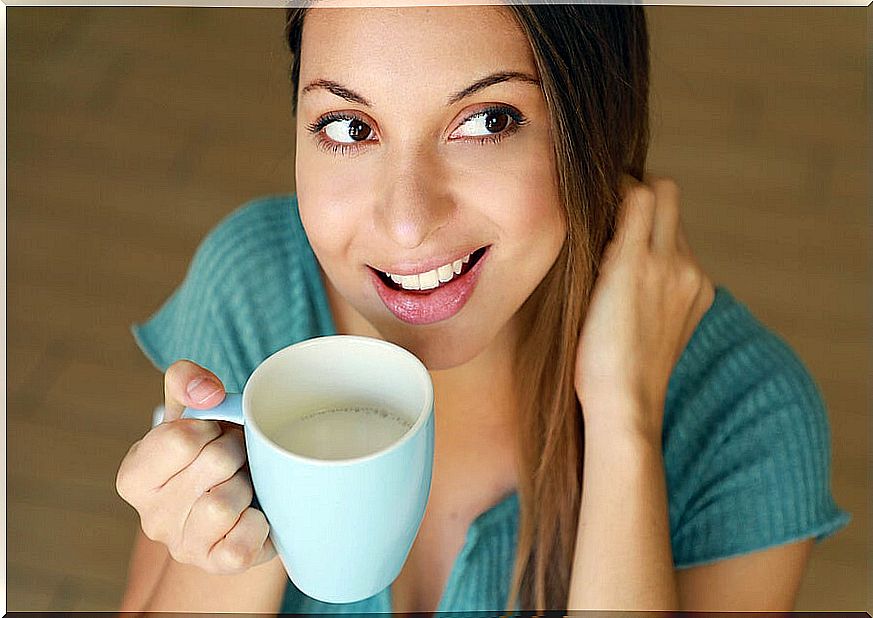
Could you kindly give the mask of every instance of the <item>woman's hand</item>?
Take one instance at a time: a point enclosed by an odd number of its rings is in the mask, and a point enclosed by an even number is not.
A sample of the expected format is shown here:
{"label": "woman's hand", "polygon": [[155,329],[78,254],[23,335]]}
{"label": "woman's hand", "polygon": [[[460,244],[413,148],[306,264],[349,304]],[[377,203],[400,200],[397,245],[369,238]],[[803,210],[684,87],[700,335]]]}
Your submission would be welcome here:
{"label": "woman's hand", "polygon": [[120,466],[116,481],[118,494],[138,511],[144,533],[151,539],[165,544],[173,558],[178,562],[197,566],[212,574],[237,574],[273,558],[277,553],[268,537],[269,527],[263,513],[249,506],[254,492],[246,465],[246,454],[242,430],[236,426],[221,426],[218,422],[180,418],[185,407],[210,410],[224,399],[224,386],[211,372],[189,361],[182,360],[170,366],[165,375],[165,420],[132,446]]}
{"label": "woman's hand", "polygon": [[660,446],[667,386],[672,371],[694,330],[714,299],[714,286],[697,263],[691,252],[681,227],[679,213],[679,188],[672,179],[646,175],[644,184],[626,175],[622,187],[623,200],[615,237],[605,252],[578,345],[575,378],[576,392],[582,406],[586,424],[606,424],[614,431],[633,431]]}

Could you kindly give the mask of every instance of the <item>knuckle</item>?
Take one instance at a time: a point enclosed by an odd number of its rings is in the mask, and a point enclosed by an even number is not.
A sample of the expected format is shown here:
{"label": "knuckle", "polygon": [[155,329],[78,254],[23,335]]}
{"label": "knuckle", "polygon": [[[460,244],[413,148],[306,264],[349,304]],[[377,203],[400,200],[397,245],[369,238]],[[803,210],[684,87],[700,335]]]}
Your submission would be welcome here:
{"label": "knuckle", "polygon": [[641,184],[632,189],[632,196],[638,205],[643,208],[650,208],[654,207],[656,197],[653,189],[649,185]]}
{"label": "knuckle", "polygon": [[193,555],[183,539],[181,542],[167,545],[169,551],[174,560],[177,562],[185,564],[191,564],[193,561]]}
{"label": "knuckle", "polygon": [[269,524],[263,512],[255,508],[249,507],[252,527],[262,536],[266,538],[269,533]]}
{"label": "knuckle", "polygon": [[703,275],[701,269],[695,264],[691,262],[684,262],[679,270],[678,276],[679,284],[682,289],[690,293],[695,293],[701,288],[703,281]]}
{"label": "knuckle", "polygon": [[253,485],[250,478],[246,475],[240,480],[241,488],[242,500],[246,506],[250,505],[254,497],[254,490]]}
{"label": "knuckle", "polygon": [[228,510],[235,521],[244,513],[251,503],[254,494],[252,485],[247,478],[241,477],[240,470],[232,478],[224,483],[221,487],[222,499],[227,505]]}
{"label": "knuckle", "polygon": [[236,572],[246,569],[253,561],[255,550],[237,543],[225,543],[219,551],[218,559],[221,565],[227,569]]}
{"label": "knuckle", "polygon": [[211,442],[204,447],[197,459],[197,465],[211,476],[217,476],[224,480],[228,479],[239,469],[243,462],[240,457],[238,445],[234,443],[233,439],[222,437]]}
{"label": "knuckle", "polygon": [[208,491],[200,498],[201,505],[204,515],[209,521],[216,522],[223,522],[235,520],[239,515],[239,513],[230,499],[220,492]]}
{"label": "knuckle", "polygon": [[188,459],[194,456],[198,452],[201,447],[201,442],[198,436],[186,425],[174,427],[167,431],[163,438],[164,447],[175,457]]}
{"label": "knuckle", "polygon": [[118,495],[127,502],[132,504],[139,494],[140,475],[137,473],[141,464],[141,459],[138,455],[138,449],[139,441],[131,447],[120,464],[116,476],[116,480],[115,484]]}
{"label": "knuckle", "polygon": [[130,504],[130,490],[132,489],[131,476],[128,460],[126,457],[122,462],[117,472],[115,483],[116,491],[121,498]]}
{"label": "knuckle", "polygon": [[166,532],[166,527],[161,521],[149,516],[148,513],[140,513],[141,527],[143,532],[150,540],[164,543],[168,540],[168,536]]}
{"label": "knuckle", "polygon": [[188,533],[184,534],[178,545],[177,551],[180,557],[180,561],[190,564],[201,566],[208,562],[207,557],[211,546],[215,541],[208,541]]}
{"label": "knuckle", "polygon": [[195,564],[196,560],[190,551],[181,545],[168,545],[168,550],[172,558],[177,562],[181,564]]}
{"label": "knuckle", "polygon": [[165,428],[160,437],[166,447],[173,455],[190,461],[203,447],[209,437],[204,431],[204,422],[191,419],[180,419],[160,426],[155,429]]}

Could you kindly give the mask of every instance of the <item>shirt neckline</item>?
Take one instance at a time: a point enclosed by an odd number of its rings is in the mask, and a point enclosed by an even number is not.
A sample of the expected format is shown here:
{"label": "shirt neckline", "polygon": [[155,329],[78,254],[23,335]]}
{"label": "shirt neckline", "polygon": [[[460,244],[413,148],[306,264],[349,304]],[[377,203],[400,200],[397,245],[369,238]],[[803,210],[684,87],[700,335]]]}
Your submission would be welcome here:
{"label": "shirt neckline", "polygon": [[[518,501],[518,495],[517,490],[513,490],[488,509],[479,514],[470,524],[467,531],[464,543],[455,559],[435,611],[440,614],[446,612],[446,605],[454,598],[459,580],[483,530],[494,524],[498,523],[517,513]],[[389,612],[394,612],[392,591],[390,583],[383,592],[384,600]]]}

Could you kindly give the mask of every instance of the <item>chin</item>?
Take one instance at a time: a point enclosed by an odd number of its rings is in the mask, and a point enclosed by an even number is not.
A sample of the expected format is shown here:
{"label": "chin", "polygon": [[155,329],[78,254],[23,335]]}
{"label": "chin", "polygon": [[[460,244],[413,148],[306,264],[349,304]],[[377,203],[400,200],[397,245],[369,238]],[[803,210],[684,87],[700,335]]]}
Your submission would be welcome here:
{"label": "chin", "polygon": [[481,354],[494,337],[495,333],[487,333],[481,328],[474,334],[451,327],[448,322],[444,325],[436,324],[429,327],[418,327],[406,325],[380,325],[377,329],[384,339],[402,347],[413,353],[425,366],[430,371],[438,371],[450,369],[466,364]]}

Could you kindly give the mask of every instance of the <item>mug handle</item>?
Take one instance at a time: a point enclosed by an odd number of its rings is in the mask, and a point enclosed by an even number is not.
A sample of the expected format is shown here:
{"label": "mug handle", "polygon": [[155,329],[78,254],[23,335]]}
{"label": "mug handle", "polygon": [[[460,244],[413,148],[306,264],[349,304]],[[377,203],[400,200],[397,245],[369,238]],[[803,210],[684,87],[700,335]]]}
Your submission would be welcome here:
{"label": "mug handle", "polygon": [[222,421],[232,422],[244,427],[244,420],[242,408],[242,394],[237,394],[227,393],[224,400],[219,405],[207,410],[201,410],[190,408],[184,408],[181,418]]}
{"label": "mug handle", "polygon": [[[206,420],[228,421],[239,425],[244,426],[244,419],[242,411],[242,394],[227,393],[222,403],[212,409],[204,410],[199,410],[191,408],[185,408],[180,418],[188,418]],[[154,408],[152,423],[152,427],[155,427],[163,421],[164,412],[165,408],[161,405]]]}

